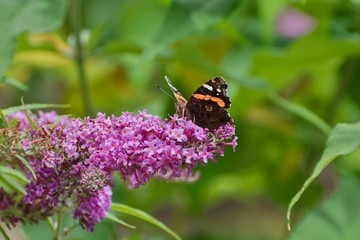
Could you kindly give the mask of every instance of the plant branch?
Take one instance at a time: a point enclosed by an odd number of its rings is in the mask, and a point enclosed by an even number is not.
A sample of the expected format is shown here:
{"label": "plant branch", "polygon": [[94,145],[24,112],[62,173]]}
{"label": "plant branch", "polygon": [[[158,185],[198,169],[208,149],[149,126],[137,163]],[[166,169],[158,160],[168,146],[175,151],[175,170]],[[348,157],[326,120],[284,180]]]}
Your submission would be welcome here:
{"label": "plant branch", "polygon": [[63,219],[63,212],[60,208],[60,210],[57,214],[57,222],[55,223],[55,227],[54,238],[52,239],[56,240],[60,240],[61,238],[60,234],[61,234],[62,223]]}
{"label": "plant branch", "polygon": [[74,51],[74,60],[76,64],[77,68],[78,76],[80,83],[83,100],[86,115],[91,116],[93,115],[93,112],[91,103],[87,78],[84,65],[85,65],[84,51],[81,40],[81,13],[80,0],[71,0],[70,3],[69,17],[70,27],[75,39]]}

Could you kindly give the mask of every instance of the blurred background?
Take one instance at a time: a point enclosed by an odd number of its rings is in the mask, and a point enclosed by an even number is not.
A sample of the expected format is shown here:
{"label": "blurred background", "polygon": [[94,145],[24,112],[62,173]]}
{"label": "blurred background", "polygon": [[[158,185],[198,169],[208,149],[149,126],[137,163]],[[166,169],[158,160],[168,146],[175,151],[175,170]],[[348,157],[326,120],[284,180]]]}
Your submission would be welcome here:
{"label": "blurred background", "polygon": [[[216,239],[240,240],[319,239],[301,236],[301,232],[316,231],[330,232],[319,221],[312,220],[312,231],[305,224],[325,202],[333,201],[333,193],[346,192],[347,200],[359,199],[357,177],[351,180],[351,194],[338,185],[344,175],[356,175],[360,171],[359,152],[350,155],[328,168],[307,191],[295,207],[293,214],[294,231],[288,232],[286,225],[286,209],[291,198],[298,191],[320,157],[328,136],[323,125],[314,123],[295,110],[302,105],[332,127],[339,122],[357,122],[360,118],[360,0],[257,0],[211,0],[207,1],[195,0],[97,0],[12,1],[1,0],[0,11],[3,59],[9,51],[12,58],[0,60],[5,75],[0,84],[0,109],[18,105],[23,95],[25,103],[47,103],[70,104],[69,108],[56,110],[61,114],[70,114],[74,117],[93,116],[97,112],[119,115],[125,111],[137,112],[144,109],[150,113],[166,118],[175,112],[173,100],[155,86],[158,85],[170,94],[163,75],[168,76],[185,97],[189,97],[202,83],[215,76],[223,76],[228,82],[232,106],[229,111],[235,122],[239,145],[234,153],[231,148],[218,161],[199,168],[202,177],[195,183],[170,183],[154,179],[146,186],[130,190],[118,179],[112,200],[141,209],[158,218],[185,239],[195,240]],[[136,230],[127,229],[107,220],[100,223],[93,234],[76,231],[72,237],[81,239],[171,239],[168,235],[150,224],[124,215],[119,217],[137,226]],[[48,225],[24,226],[25,233],[33,239],[48,239]],[[13,40],[4,43],[6,37]]]}

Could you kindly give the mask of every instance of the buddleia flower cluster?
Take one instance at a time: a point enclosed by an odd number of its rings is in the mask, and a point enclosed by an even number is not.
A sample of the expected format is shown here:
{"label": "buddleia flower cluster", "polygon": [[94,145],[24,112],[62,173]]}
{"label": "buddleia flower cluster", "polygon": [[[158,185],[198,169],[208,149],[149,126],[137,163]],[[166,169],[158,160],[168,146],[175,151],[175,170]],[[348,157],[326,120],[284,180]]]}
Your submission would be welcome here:
{"label": "buddleia flower cluster", "polygon": [[[71,209],[73,213],[73,218],[78,220],[82,227],[89,231],[93,231],[97,223],[106,216],[111,204],[112,189],[114,185],[114,173],[118,173],[130,188],[136,188],[149,182],[151,178],[161,176],[169,180],[179,179],[184,180],[193,177],[194,170],[199,164],[204,165],[210,161],[215,162],[216,157],[224,155],[225,146],[232,146],[235,150],[237,138],[234,127],[228,124],[212,132],[197,126],[191,121],[176,115],[164,120],[157,116],[152,115],[142,111],[135,115],[126,111],[120,117],[110,116],[100,113],[94,118],[61,118],[54,112],[45,113],[41,112],[36,115],[30,117],[37,127],[31,126],[29,119],[23,111],[8,115],[8,120],[14,127],[1,129],[2,133],[0,152],[0,161],[2,165],[21,170],[26,173],[29,183],[25,185],[24,193],[11,192],[0,188],[0,219],[9,226],[14,226],[18,223],[35,223],[65,209]],[[24,166],[24,162],[18,159],[25,159],[32,168]],[[28,169],[33,169],[33,173]]]}

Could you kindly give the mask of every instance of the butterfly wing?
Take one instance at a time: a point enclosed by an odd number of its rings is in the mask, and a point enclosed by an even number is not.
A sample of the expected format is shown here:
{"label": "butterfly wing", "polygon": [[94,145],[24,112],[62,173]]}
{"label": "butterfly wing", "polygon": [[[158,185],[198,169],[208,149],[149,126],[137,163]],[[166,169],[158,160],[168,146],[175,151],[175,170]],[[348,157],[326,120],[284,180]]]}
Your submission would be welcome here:
{"label": "butterfly wing", "polygon": [[179,90],[174,87],[170,80],[166,75],[165,78],[165,79],[170,88],[174,95],[176,99],[175,105],[176,111],[179,115],[180,117],[184,117],[185,108],[187,103],[187,101],[182,95]]}
{"label": "butterfly wing", "polygon": [[193,121],[197,125],[204,128],[207,128],[211,131],[218,128],[223,125],[229,123],[233,124],[233,121],[230,115],[226,109],[230,108],[231,104],[230,98],[228,97],[227,90],[228,85],[225,80],[221,77],[215,77],[205,83],[196,90],[192,95],[187,103],[185,107],[184,116]]}

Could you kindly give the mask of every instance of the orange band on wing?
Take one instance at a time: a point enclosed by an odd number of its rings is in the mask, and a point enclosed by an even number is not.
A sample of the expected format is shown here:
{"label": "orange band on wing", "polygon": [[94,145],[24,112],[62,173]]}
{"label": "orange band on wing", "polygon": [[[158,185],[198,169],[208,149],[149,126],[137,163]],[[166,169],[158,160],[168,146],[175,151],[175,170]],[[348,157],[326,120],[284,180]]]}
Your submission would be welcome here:
{"label": "orange band on wing", "polygon": [[220,98],[211,96],[211,95],[195,94],[192,95],[192,96],[197,99],[202,100],[206,100],[206,101],[210,100],[217,103],[220,107],[225,107],[225,102]]}

